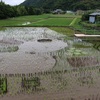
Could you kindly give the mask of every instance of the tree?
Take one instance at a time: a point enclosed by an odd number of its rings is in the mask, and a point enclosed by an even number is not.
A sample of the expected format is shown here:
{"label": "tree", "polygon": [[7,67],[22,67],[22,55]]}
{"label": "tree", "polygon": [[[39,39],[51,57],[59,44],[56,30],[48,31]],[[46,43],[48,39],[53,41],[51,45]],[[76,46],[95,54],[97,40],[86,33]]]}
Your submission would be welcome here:
{"label": "tree", "polygon": [[27,15],[28,13],[25,7],[26,6],[19,6],[18,5],[17,10],[19,16]]}
{"label": "tree", "polygon": [[0,2],[0,19],[4,19],[18,16],[31,15],[38,15],[43,13],[43,9],[41,8],[35,8],[32,6],[29,7],[23,6],[18,5],[20,6],[13,6],[7,5],[3,2]]}
{"label": "tree", "polygon": [[82,21],[88,21],[89,19],[89,14],[93,12],[94,11],[90,11],[85,13],[82,15]]}

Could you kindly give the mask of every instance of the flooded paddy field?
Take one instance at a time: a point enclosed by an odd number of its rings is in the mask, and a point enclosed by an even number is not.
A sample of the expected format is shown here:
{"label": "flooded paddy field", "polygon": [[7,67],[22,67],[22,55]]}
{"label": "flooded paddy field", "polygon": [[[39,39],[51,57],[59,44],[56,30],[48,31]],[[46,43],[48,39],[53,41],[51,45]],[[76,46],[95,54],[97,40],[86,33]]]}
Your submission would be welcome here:
{"label": "flooded paddy field", "polygon": [[86,66],[98,66],[100,63],[98,59],[99,57],[100,52],[97,50],[93,48],[93,44],[82,41],[81,41],[78,39],[72,39],[64,40],[66,36],[64,35],[62,35],[54,31],[47,28],[34,28],[36,27],[31,28],[27,27],[27,28],[22,27],[24,28],[19,27],[15,28],[10,27],[5,29],[6,30],[0,31],[0,73],[31,73],[43,71],[48,70],[59,70],[72,69],[77,67]]}
{"label": "flooded paddy field", "polygon": [[[58,33],[47,28],[6,28],[6,30],[2,31],[0,31],[0,73],[30,73],[42,71],[52,69],[54,66],[56,61],[55,60],[52,55],[52,52],[56,52],[58,50],[65,49],[63,48],[68,47],[68,44],[60,39],[62,39],[63,35],[58,34]],[[51,39],[51,41],[39,42],[38,40],[41,39]]]}
{"label": "flooded paddy field", "polygon": [[[60,100],[68,98],[71,98],[67,100],[71,100],[72,97],[77,98],[74,100],[86,100],[85,97],[87,98],[92,95],[93,96],[94,95],[98,96],[98,93],[100,93],[100,52],[100,48],[98,44],[95,44],[95,45],[91,42],[87,42],[80,39],[78,39],[74,37],[69,37],[56,32],[45,27],[14,27],[16,28],[9,27],[4,30],[0,31],[0,72],[1,78],[5,76],[6,76],[7,82],[7,88],[8,90],[6,94],[7,94],[4,98],[0,97],[0,99],[5,100],[24,100],[18,95],[16,97],[16,94],[21,94],[23,96],[22,97],[27,96],[27,99],[33,100],[32,99],[35,95],[35,100],[39,100],[36,98],[40,98],[42,99],[40,100],[44,100],[44,97],[49,100],[48,97],[49,95],[50,99],[50,100],[54,100],[55,98],[58,100],[55,96],[55,93],[59,99]],[[37,86],[35,91],[34,88],[33,84],[30,80],[33,78],[37,78],[41,81],[40,82],[39,86]],[[98,49],[94,48],[94,45],[96,48],[96,45]],[[26,95],[31,94],[30,97]],[[43,95],[41,98],[41,93]],[[10,98],[13,96],[15,98]],[[27,83],[23,83],[23,82],[23,81]],[[29,84],[26,82],[30,82]],[[27,86],[23,86],[23,85],[23,84]]]}

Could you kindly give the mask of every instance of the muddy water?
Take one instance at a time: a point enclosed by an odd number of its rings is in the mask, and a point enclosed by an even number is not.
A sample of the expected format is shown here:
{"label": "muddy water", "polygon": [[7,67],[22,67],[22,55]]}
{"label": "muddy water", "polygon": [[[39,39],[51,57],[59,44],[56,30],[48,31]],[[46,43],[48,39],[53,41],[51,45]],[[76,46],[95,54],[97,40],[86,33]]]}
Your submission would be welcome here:
{"label": "muddy water", "polygon": [[20,46],[20,47],[19,51],[32,52],[50,52],[59,50],[64,48],[68,46],[67,43],[66,43],[62,41],[57,40],[53,40],[50,42],[41,42],[43,43],[36,41],[30,42],[26,42]]}
{"label": "muddy water", "polygon": [[[14,46],[18,46],[19,49],[16,51],[10,51],[5,50],[5,52],[0,52],[0,73],[29,73],[38,72],[46,70],[49,70],[53,68],[56,62],[56,60],[51,56],[53,55],[40,55],[36,53],[38,53],[42,54],[43,53],[56,51],[55,52],[58,50],[63,49],[69,45],[67,43],[57,39],[62,39],[63,35],[58,34],[58,33],[47,28],[8,28],[4,31],[0,31],[0,49],[5,48],[10,46],[10,48]],[[42,43],[37,41],[38,39],[42,39],[44,38],[48,38],[53,40],[50,42],[42,42]]]}
{"label": "muddy water", "polygon": [[55,63],[55,61],[52,57],[48,56],[39,56],[33,55],[22,53],[5,53],[3,54],[4,53],[0,54],[0,73],[32,73],[42,71],[47,70],[53,67]]}

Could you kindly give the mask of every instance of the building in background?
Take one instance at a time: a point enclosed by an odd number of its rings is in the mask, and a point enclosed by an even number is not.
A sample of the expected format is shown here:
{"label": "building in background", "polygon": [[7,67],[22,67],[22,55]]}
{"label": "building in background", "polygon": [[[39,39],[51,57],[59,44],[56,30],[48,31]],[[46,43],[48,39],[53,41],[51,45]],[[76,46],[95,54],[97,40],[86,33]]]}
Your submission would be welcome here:
{"label": "building in background", "polygon": [[57,9],[51,12],[54,14],[65,14],[66,12],[61,9]]}
{"label": "building in background", "polygon": [[91,23],[95,23],[96,21],[100,21],[98,19],[100,15],[100,12],[95,12],[97,13],[93,13],[89,14],[89,22]]}

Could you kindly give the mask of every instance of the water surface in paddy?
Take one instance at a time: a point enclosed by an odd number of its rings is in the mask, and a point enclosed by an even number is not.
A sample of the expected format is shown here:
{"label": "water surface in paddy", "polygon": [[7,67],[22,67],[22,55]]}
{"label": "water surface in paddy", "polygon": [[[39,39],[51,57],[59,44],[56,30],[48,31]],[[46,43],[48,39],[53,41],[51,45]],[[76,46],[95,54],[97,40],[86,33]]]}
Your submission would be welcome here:
{"label": "water surface in paddy", "polygon": [[[47,28],[23,28],[17,27],[19,28],[6,28],[6,30],[4,31],[0,31],[0,73],[30,73],[40,71],[48,70],[54,67],[56,62],[56,61],[53,57],[54,54],[52,54],[55,52],[59,50],[61,50],[69,46],[68,45],[68,44],[62,40],[64,36],[65,35],[61,35],[56,32],[51,30]],[[53,41],[48,42],[48,41],[43,42],[39,42],[38,39],[45,39],[43,38],[47,39],[51,39]],[[51,53],[52,51],[53,53]]]}
{"label": "water surface in paddy", "polygon": [[62,41],[57,40],[53,40],[50,42],[41,42],[43,43],[36,41],[38,40],[34,41],[26,42],[25,43],[21,45],[19,49],[21,49],[18,51],[32,52],[37,52],[35,53],[40,52],[42,53],[43,52],[50,52],[59,50],[64,48],[68,46],[67,43],[66,43]]}
{"label": "water surface in paddy", "polygon": [[[30,73],[43,71],[48,70],[57,70],[72,69],[73,67],[70,63],[72,59],[69,59],[69,63],[67,57],[78,56],[76,55],[81,56],[79,61],[83,61],[84,62],[84,59],[88,59],[87,56],[93,56],[89,58],[89,61],[92,61],[93,64],[95,64],[96,60],[92,60],[98,58],[96,59],[100,60],[100,56],[99,58],[100,52],[94,49],[92,44],[82,41],[77,40],[79,39],[69,39],[65,41],[62,40],[66,37],[54,31],[47,28],[37,28],[31,27],[33,28],[27,27],[19,27],[17,28],[6,28],[6,30],[4,31],[0,31],[0,73]],[[52,41],[39,42],[38,40],[41,39],[49,39]],[[77,62],[78,65],[81,62]],[[82,57],[86,57],[85,56],[87,57],[83,59]],[[88,63],[90,62],[85,62]],[[98,65],[97,63],[96,66]],[[82,64],[84,65],[84,63]]]}
{"label": "water surface in paddy", "polygon": [[[32,52],[32,50],[36,52],[43,52],[54,51],[64,48],[68,46],[67,43],[64,42],[60,40],[57,40],[62,37],[64,36],[57,33],[56,32],[46,28],[7,28],[7,30],[3,31],[0,32],[0,36],[1,36],[0,40],[1,48],[4,47],[10,46],[19,45],[20,49],[19,47],[19,52],[20,50],[24,52],[24,50],[26,51],[30,49]],[[44,41],[46,42],[39,42],[36,40],[41,39],[45,39],[44,38],[53,40],[50,42],[46,41],[48,42]]]}

